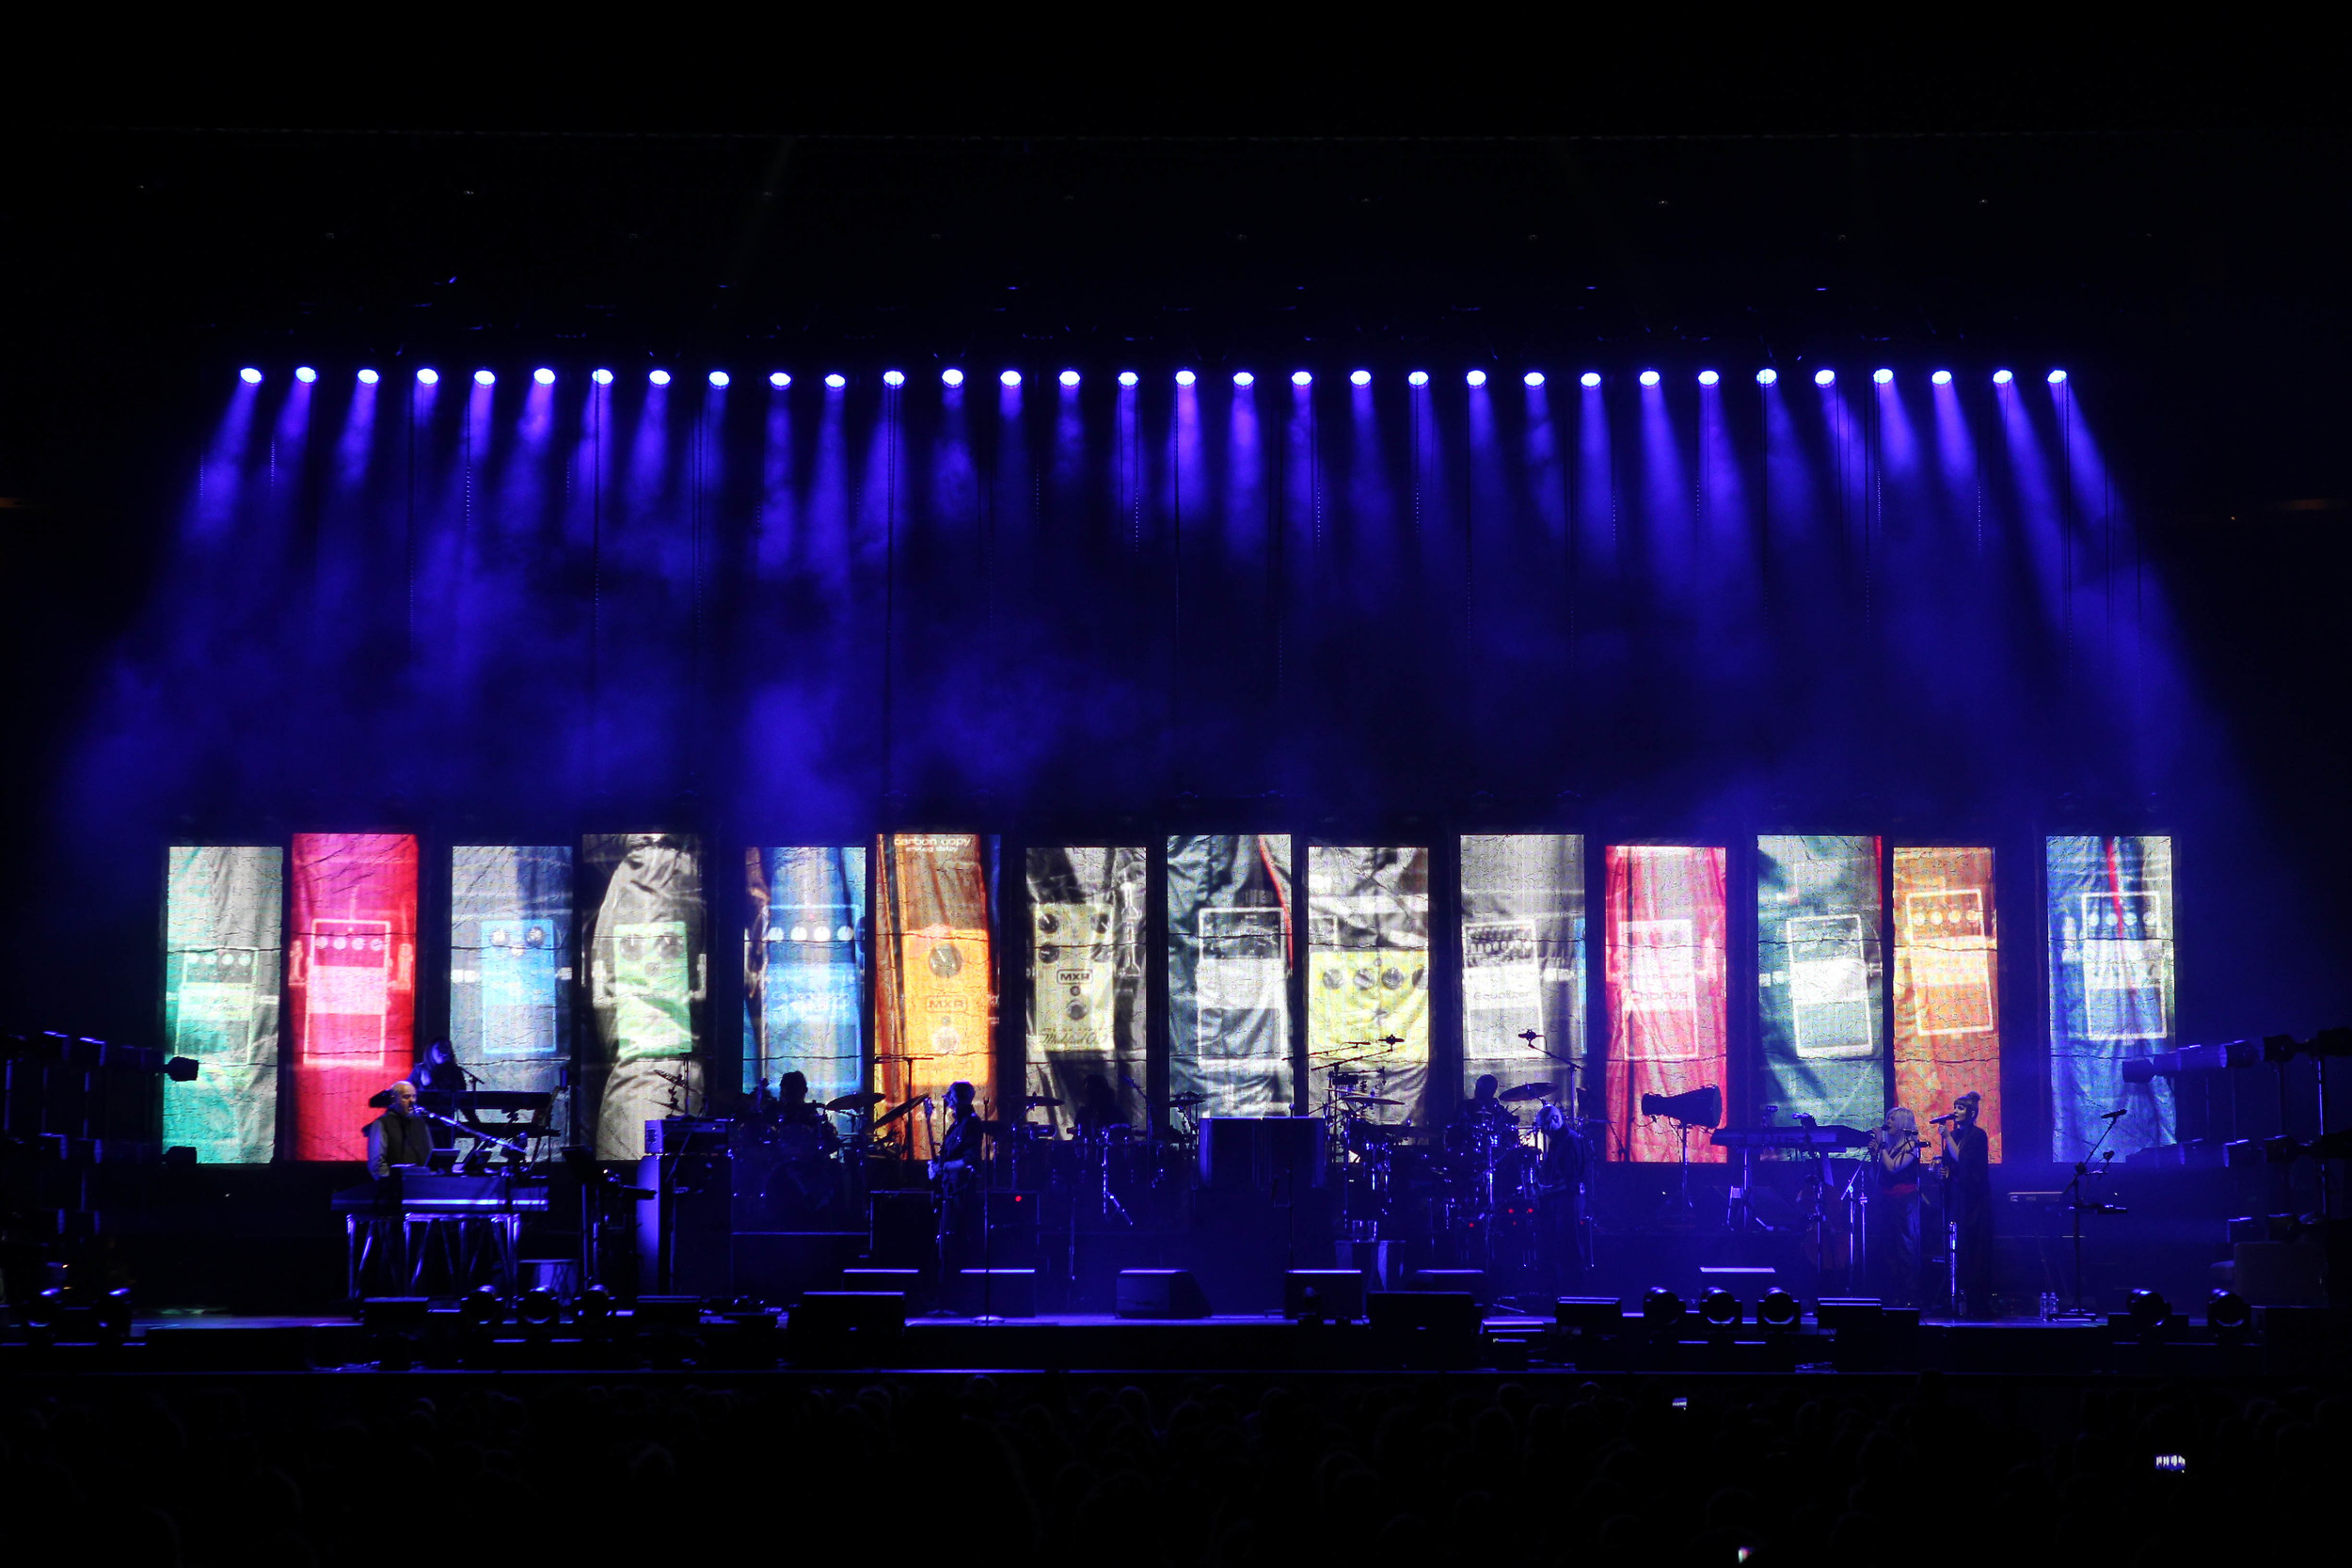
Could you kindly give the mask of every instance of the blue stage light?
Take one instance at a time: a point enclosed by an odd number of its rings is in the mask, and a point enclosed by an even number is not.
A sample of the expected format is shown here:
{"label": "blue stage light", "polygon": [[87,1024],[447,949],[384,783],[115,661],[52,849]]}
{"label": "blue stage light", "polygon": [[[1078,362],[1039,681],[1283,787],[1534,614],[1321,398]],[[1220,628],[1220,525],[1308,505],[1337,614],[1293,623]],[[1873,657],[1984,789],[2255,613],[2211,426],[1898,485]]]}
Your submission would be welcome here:
{"label": "blue stage light", "polygon": [[1254,374],[1245,369],[1235,372],[1232,378],[1235,386],[1247,388],[1254,384]]}
{"label": "blue stage light", "polygon": [[1364,387],[1370,385],[1372,378],[1371,372],[1367,370],[1359,369],[1351,372],[1350,380],[1353,385],[1359,387]]}
{"label": "blue stage light", "polygon": [[1639,383],[1645,387],[1657,387],[1661,380],[1660,372],[1655,370],[1645,370],[1639,373]]}
{"label": "blue stage light", "polygon": [[1487,378],[1486,373],[1482,370],[1470,370],[1466,376],[1466,381],[1469,386],[1474,388],[1484,387],[1486,383]]}
{"label": "blue stage light", "polygon": [[1999,386],[2006,386],[2010,384],[2013,379],[2012,372],[2006,369],[2001,369],[1994,372],[1992,378],[1994,385]]}
{"label": "blue stage light", "polygon": [[2062,369],[2053,369],[2047,373],[2047,382],[2052,385],[2060,385],[2067,381],[2067,372]]}
{"label": "blue stage light", "polygon": [[1940,387],[1949,385],[1952,379],[1952,373],[1947,370],[1937,370],[1931,375],[1931,380],[1933,385]]}
{"label": "blue stage light", "polygon": [[533,381],[539,386],[551,386],[556,379],[555,372],[549,368],[541,367],[533,372]]}
{"label": "blue stage light", "polygon": [[1873,372],[1873,380],[1876,385],[1883,386],[1891,384],[1894,379],[1894,373],[1891,369],[1881,368]]}
{"label": "blue stage light", "polygon": [[363,368],[358,373],[358,379],[361,384],[371,386],[378,384],[380,377],[378,372],[373,369]]}
{"label": "blue stage light", "polygon": [[731,377],[727,372],[721,370],[712,370],[707,376],[708,385],[717,388],[724,388],[730,385]]}
{"label": "blue stage light", "polygon": [[1721,379],[1719,373],[1713,370],[1709,369],[1701,371],[1698,374],[1697,379],[1699,384],[1704,387],[1713,387],[1718,385]]}
{"label": "blue stage light", "polygon": [[649,372],[649,382],[655,387],[665,387],[671,384],[673,374],[664,369],[656,369]]}
{"label": "blue stage light", "polygon": [[1174,379],[1179,387],[1190,387],[1195,385],[1197,378],[1195,372],[1187,369],[1177,371]]}
{"label": "blue stage light", "polygon": [[429,386],[437,385],[439,377],[436,370],[428,367],[420,369],[416,373],[416,378],[420,384]]}
{"label": "blue stage light", "polygon": [[473,375],[473,380],[478,386],[486,387],[494,385],[496,378],[494,372],[485,368],[477,370]]}
{"label": "blue stage light", "polygon": [[1119,373],[1118,380],[1121,387],[1131,388],[1136,386],[1140,380],[1138,374],[1132,371],[1123,371]]}
{"label": "blue stage light", "polygon": [[771,373],[768,378],[770,386],[780,390],[788,388],[791,384],[791,378],[788,373],[779,371]]}
{"label": "blue stage light", "polygon": [[1815,372],[1814,383],[1819,387],[1826,388],[1835,384],[1836,376],[1834,370],[1824,368]]}
{"label": "blue stage light", "polygon": [[824,378],[824,383],[829,388],[839,389],[846,387],[846,376],[840,372],[829,372]]}
{"label": "blue stage light", "polygon": [[1545,385],[1545,375],[1539,371],[1530,371],[1523,375],[1523,383],[1530,388],[1539,388]]}
{"label": "blue stage light", "polygon": [[1080,385],[1081,379],[1080,373],[1073,369],[1065,369],[1057,377],[1059,384],[1065,388],[1074,388]]}
{"label": "blue stage light", "polygon": [[1602,383],[1602,377],[1599,372],[1587,371],[1580,376],[1580,384],[1588,388],[1599,388]]}
{"label": "blue stage light", "polygon": [[1426,386],[1430,378],[1427,372],[1417,370],[1409,372],[1407,379],[1409,385],[1417,388]]}
{"label": "blue stage light", "polygon": [[591,378],[594,383],[599,386],[610,386],[614,379],[613,372],[608,369],[597,368],[591,372]]}
{"label": "blue stage light", "polygon": [[1303,369],[1292,372],[1291,381],[1295,387],[1304,388],[1311,385],[1312,377],[1311,372]]}
{"label": "blue stage light", "polygon": [[1776,371],[1768,367],[1759,370],[1756,375],[1756,379],[1759,385],[1768,387],[1776,384],[1778,378]]}
{"label": "blue stage light", "polygon": [[942,372],[942,383],[950,388],[960,388],[965,381],[964,373],[960,369],[950,368]]}
{"label": "blue stage light", "polygon": [[246,367],[239,371],[239,379],[248,385],[258,385],[263,378],[262,373],[258,368]]}
{"label": "blue stage light", "polygon": [[902,387],[905,381],[905,377],[902,372],[894,369],[883,372],[882,379],[885,385],[892,388]]}
{"label": "blue stage light", "polygon": [[[317,372],[311,366],[302,366],[296,368],[294,373],[296,380],[306,385],[313,383],[317,380]],[[2061,375],[2054,373],[2053,380],[2062,379]]]}
{"label": "blue stage light", "polygon": [[1007,388],[1018,388],[1022,382],[1021,373],[1016,370],[1009,369],[1000,373],[1000,383]]}

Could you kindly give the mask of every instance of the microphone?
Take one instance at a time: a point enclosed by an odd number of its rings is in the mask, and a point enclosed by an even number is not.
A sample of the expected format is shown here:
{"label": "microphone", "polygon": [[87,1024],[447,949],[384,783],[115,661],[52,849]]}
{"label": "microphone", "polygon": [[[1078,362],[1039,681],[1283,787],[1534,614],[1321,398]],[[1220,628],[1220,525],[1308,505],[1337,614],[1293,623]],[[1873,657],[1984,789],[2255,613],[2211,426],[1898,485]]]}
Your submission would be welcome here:
{"label": "microphone", "polygon": [[2110,1121],[2122,1117],[2129,1114],[2127,1108],[2120,1108],[2103,1114],[2103,1119]]}
{"label": "microphone", "polygon": [[1958,1113],[1950,1113],[1931,1118],[1931,1124],[1937,1125],[1952,1122],[1957,1119]]}

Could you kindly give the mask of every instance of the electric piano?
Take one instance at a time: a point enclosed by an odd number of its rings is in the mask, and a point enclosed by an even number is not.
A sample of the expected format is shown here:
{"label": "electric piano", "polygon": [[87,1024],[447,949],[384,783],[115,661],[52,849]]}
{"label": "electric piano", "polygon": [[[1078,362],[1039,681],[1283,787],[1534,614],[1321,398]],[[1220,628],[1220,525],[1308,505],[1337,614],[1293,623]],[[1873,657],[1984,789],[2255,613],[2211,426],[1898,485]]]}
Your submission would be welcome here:
{"label": "electric piano", "polygon": [[1870,1132],[1845,1125],[1800,1125],[1715,1129],[1709,1136],[1714,1146],[1750,1150],[1760,1149],[1794,1149],[1817,1153],[1864,1148],[1870,1142]]}
{"label": "electric piano", "polygon": [[465,1278],[485,1261],[495,1269],[502,1293],[513,1293],[519,1227],[525,1215],[545,1212],[548,1207],[548,1186],[504,1171],[476,1175],[450,1174],[405,1166],[332,1195],[331,1209],[346,1220],[348,1293],[358,1299],[362,1273],[375,1253],[397,1244],[398,1255],[392,1261],[412,1295],[422,1278],[437,1225],[454,1233],[446,1237],[453,1275]]}

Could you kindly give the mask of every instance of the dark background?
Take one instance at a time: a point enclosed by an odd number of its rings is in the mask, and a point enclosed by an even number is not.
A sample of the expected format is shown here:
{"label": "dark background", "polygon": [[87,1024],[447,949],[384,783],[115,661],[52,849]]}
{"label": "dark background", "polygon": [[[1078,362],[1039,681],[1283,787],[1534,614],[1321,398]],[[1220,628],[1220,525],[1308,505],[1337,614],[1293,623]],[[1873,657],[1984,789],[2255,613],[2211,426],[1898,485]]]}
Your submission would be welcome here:
{"label": "dark background", "polygon": [[[2345,1022],[2347,840],[2342,617],[2352,556],[2345,364],[2350,148],[2315,64],[2242,39],[2120,49],[2095,38],[1975,37],[1943,42],[1934,66],[1896,44],[1714,38],[1669,48],[1618,30],[1555,50],[1466,27],[1415,58],[1311,49],[1202,21],[1156,45],[1147,82],[1130,54],[1055,65],[1001,41],[958,60],[955,39],[917,59],[857,58],[842,39],[799,34],[647,45],[628,62],[492,51],[406,70],[425,46],[394,39],[332,75],[272,77],[214,38],[184,67],[21,118],[7,133],[0,297],[0,578],[8,592],[0,815],[23,838],[1,892],[0,1022],[134,1037],[152,1028],[155,844],[111,846],[144,879],[94,874],[58,795],[110,653],[158,589],[193,451],[243,362],[1859,362],[2073,368],[2179,622],[2235,798],[2212,820],[2156,798],[2130,801],[2125,831],[2174,832],[2198,873],[2185,895],[2182,1030],[2188,1038]],[[1368,817],[1463,802],[1377,799]]]}

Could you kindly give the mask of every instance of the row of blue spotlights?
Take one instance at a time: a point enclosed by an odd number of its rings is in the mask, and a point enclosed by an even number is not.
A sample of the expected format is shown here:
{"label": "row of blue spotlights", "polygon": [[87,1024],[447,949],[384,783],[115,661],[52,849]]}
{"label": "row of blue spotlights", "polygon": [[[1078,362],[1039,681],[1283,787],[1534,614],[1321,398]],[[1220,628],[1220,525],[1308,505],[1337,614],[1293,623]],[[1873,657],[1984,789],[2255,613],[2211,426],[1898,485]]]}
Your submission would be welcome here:
{"label": "row of blue spotlights", "polygon": [[[940,372],[943,383],[952,388],[964,385],[966,372],[952,367]],[[1836,384],[1837,372],[1825,367],[1812,373],[1815,385],[1827,388]],[[1768,366],[1754,372],[1757,384],[1770,387],[1781,379],[1777,371]],[[1059,372],[1057,382],[1065,388],[1077,388],[1083,379],[1078,370],[1067,369]],[[657,368],[648,372],[649,384],[665,388],[674,380],[671,371]],[[1007,388],[1019,388],[1025,378],[1019,370],[1006,369],[997,378]],[[557,378],[554,370],[543,367],[531,372],[533,383],[550,387]],[[1695,379],[1703,387],[1716,387],[1723,379],[1718,372],[1710,369],[1698,371]],[[707,374],[710,387],[724,388],[732,383],[728,372],[714,369]],[[1488,372],[1474,368],[1465,374],[1465,383],[1475,388],[1488,384]],[[415,372],[417,382],[431,387],[442,379],[437,370],[427,367]],[[1663,378],[1658,370],[1645,369],[1637,376],[1643,387],[1658,387]],[[590,372],[590,379],[599,387],[613,383],[615,372],[599,367]],[[781,389],[792,386],[792,375],[780,371],[768,374],[770,386]],[[1894,383],[1896,372],[1882,367],[1872,372],[1871,380],[1880,387]],[[262,383],[265,374],[256,367],[242,368],[239,378],[248,385]],[[1997,369],[1989,378],[1994,386],[2010,386],[2016,378],[2010,369]],[[895,388],[905,385],[905,372],[893,369],[882,372],[883,384]],[[485,388],[496,384],[496,373],[487,368],[473,372],[473,382]],[[1199,381],[1196,372],[1186,368],[1174,372],[1175,384],[1189,388]],[[1530,370],[1521,376],[1526,387],[1541,388],[1548,379],[1543,372]],[[1934,386],[1948,386],[1955,380],[1952,371],[1938,369],[1928,377]],[[303,365],[293,372],[297,381],[308,385],[318,380],[316,369]],[[1371,385],[1373,372],[1358,368],[1347,378],[1357,388]],[[1312,384],[1313,374],[1303,369],[1291,372],[1290,381],[1301,388]],[[360,384],[374,386],[382,378],[374,369],[360,369],[356,375]],[[1588,370],[1580,376],[1580,384],[1587,388],[1602,386],[1602,374]],[[1235,387],[1254,386],[1255,374],[1243,369],[1232,374]],[[1405,377],[1416,388],[1430,384],[1429,372],[1416,369]],[[1120,386],[1133,388],[1141,380],[1136,372],[1121,371],[1117,377]],[[822,378],[829,388],[846,388],[848,377],[839,372]],[[2051,369],[2046,381],[2056,386],[2069,379],[2064,369]]]}

